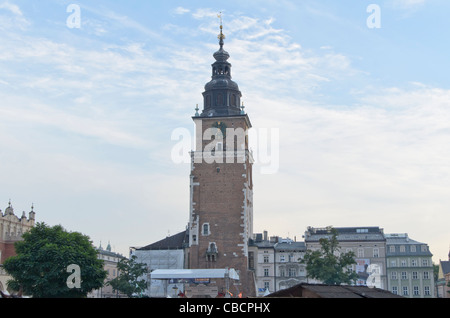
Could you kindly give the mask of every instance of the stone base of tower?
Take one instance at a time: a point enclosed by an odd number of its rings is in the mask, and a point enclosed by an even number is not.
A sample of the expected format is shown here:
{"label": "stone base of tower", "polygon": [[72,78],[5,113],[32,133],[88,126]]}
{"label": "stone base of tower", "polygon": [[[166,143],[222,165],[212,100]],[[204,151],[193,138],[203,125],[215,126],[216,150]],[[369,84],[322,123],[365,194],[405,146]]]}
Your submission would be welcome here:
{"label": "stone base of tower", "polygon": [[253,273],[254,272],[249,271],[239,274],[239,281],[230,279],[223,279],[219,278],[211,279],[205,278],[204,282],[199,282],[185,285],[184,293],[187,298],[241,298],[256,297],[256,286]]}
{"label": "stone base of tower", "polygon": [[254,274],[254,272],[252,271],[247,270],[245,273],[241,273],[240,278],[240,280],[242,284],[242,295],[244,298],[249,297],[256,297],[256,282]]}
{"label": "stone base of tower", "polygon": [[[240,296],[244,298],[249,297],[256,297],[256,282],[254,272],[247,269],[247,267],[242,265],[242,260],[238,262],[228,261],[230,262],[204,262],[205,257],[199,257],[199,250],[198,246],[191,246],[185,254],[186,256],[185,263],[188,269],[227,269],[231,268],[235,270],[239,276],[239,280],[212,279],[206,284],[188,286],[186,296],[194,298],[199,297],[205,297],[205,295],[209,295],[209,297],[222,297],[229,295],[234,298],[236,298]],[[217,292],[215,296],[213,296],[215,290]]]}

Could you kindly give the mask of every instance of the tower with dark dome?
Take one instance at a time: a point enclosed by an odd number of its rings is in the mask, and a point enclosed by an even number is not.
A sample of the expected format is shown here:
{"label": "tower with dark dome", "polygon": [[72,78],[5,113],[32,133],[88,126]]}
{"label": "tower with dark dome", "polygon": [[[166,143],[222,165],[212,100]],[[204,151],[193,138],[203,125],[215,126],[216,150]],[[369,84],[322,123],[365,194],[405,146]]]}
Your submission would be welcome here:
{"label": "tower with dark dome", "polygon": [[232,293],[236,295],[240,294],[244,297],[256,295],[254,274],[249,269],[249,257],[248,244],[253,234],[253,191],[252,170],[253,160],[248,141],[248,132],[251,128],[249,117],[240,106],[242,95],[237,84],[232,80],[231,73],[230,55],[224,49],[224,39],[223,28],[221,24],[219,38],[219,50],[213,54],[215,61],[212,65],[212,79],[205,86],[205,90],[203,94],[204,106],[201,113],[197,112],[193,118],[196,128],[196,150],[192,152],[192,159],[190,179],[190,207],[188,231],[189,235],[189,250],[187,262],[189,269],[235,269],[239,276],[239,281],[228,286],[217,282],[218,291],[222,294]]}
{"label": "tower with dark dome", "polygon": [[231,71],[232,65],[227,61],[230,57],[229,53],[223,49],[225,36],[222,31],[223,28],[221,24],[219,38],[220,49],[213,55],[216,61],[212,66],[212,80],[205,85],[205,92],[203,93],[204,101],[204,108],[201,116],[220,116],[241,115],[240,101],[242,96],[237,83],[232,80]]}

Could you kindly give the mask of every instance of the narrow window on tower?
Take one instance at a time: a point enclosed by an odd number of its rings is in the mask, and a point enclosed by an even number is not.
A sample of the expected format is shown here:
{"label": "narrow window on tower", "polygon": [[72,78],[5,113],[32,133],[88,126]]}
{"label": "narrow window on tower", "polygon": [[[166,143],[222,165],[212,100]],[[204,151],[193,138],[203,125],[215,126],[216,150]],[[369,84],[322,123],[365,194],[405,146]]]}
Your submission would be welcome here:
{"label": "narrow window on tower", "polygon": [[216,105],[219,106],[223,106],[223,96],[222,94],[218,94],[217,97]]}
{"label": "narrow window on tower", "polygon": [[236,96],[237,95],[233,94],[231,96],[231,106],[236,106]]}
{"label": "narrow window on tower", "polygon": [[210,234],[210,228],[208,223],[204,223],[206,224],[203,224],[203,229],[202,234],[205,236]]}

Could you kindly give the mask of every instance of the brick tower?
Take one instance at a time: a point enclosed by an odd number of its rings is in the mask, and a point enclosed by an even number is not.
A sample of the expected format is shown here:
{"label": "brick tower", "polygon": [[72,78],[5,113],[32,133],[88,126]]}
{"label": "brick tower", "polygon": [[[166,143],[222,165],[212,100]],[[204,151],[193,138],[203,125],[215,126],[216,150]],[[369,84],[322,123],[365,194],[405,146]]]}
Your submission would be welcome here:
{"label": "brick tower", "polygon": [[[191,153],[192,159],[190,181],[191,199],[189,222],[189,250],[188,263],[190,269],[201,269],[214,268],[219,269],[234,268],[240,276],[239,282],[228,287],[233,294],[241,292],[243,297],[256,295],[253,273],[248,270],[248,243],[253,231],[253,201],[252,168],[253,160],[248,143],[248,131],[251,127],[249,117],[245,114],[238,85],[231,78],[231,65],[228,61],[230,55],[223,49],[225,36],[223,35],[221,24],[219,38],[220,49],[214,54],[215,62],[212,66],[212,80],[205,86],[203,111],[199,114],[199,108],[193,118],[196,128],[196,150]],[[226,286],[219,286],[219,291],[226,292]]]}

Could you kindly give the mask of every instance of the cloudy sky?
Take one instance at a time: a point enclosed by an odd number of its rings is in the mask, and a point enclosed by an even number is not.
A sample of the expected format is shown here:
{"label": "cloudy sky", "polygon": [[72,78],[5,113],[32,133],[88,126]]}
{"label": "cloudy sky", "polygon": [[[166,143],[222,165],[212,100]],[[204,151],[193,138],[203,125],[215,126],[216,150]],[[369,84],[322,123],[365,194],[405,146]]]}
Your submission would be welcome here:
{"label": "cloudy sky", "polygon": [[184,230],[188,222],[190,164],[178,162],[172,152],[181,139],[173,138],[177,131],[194,131],[192,118],[196,104],[201,104],[204,85],[210,80],[212,55],[218,48],[219,12],[223,12],[225,49],[230,53],[234,80],[239,84],[253,127],[252,148],[257,160],[254,167],[254,231],[300,239],[307,226],[379,226],[387,233],[408,233],[412,239],[429,244],[435,260],[447,259],[450,242],[450,79],[449,0],[291,1],[286,0],[214,1],[114,1],[0,0],[0,207],[4,212],[10,198],[17,216],[34,205],[38,221],[87,234],[96,245],[110,243],[115,251],[127,255],[129,246],[143,246]]}

